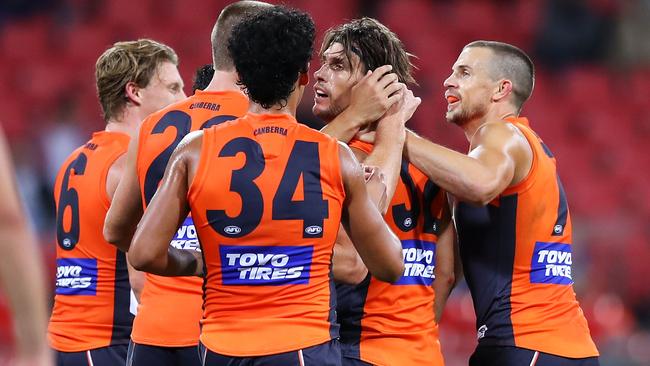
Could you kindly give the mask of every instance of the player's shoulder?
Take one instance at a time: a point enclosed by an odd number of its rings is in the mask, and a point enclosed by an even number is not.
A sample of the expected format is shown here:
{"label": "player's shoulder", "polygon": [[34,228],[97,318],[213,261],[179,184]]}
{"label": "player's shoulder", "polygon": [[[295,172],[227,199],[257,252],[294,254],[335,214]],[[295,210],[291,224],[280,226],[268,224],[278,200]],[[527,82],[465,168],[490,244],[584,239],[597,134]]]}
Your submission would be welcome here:
{"label": "player's shoulder", "polygon": [[335,138],[320,131],[312,128],[306,125],[299,122],[297,127],[299,136],[317,141],[321,141],[326,142],[333,144],[337,144],[339,142]]}
{"label": "player's shoulder", "polygon": [[126,133],[110,131],[98,131],[93,133],[89,139],[86,142],[79,146],[69,154],[66,160],[75,159],[81,153],[99,155],[112,152],[114,150],[120,151],[123,150],[125,151],[128,146],[130,136]]}
{"label": "player's shoulder", "polygon": [[519,142],[523,143],[527,143],[527,141],[521,130],[517,126],[502,120],[490,120],[478,127],[478,128],[473,137],[471,143],[473,146],[482,145],[490,145],[505,146],[505,145]]}

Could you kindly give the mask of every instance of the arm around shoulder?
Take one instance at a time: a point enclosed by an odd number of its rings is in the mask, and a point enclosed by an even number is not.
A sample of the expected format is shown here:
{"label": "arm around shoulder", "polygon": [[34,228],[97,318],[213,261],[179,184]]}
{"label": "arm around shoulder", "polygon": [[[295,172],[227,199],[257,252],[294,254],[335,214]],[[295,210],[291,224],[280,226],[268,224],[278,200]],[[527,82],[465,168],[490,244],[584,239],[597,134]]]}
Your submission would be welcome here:
{"label": "arm around shoulder", "polygon": [[512,131],[500,122],[486,123],[478,130],[470,147],[471,151],[466,155],[434,143],[409,131],[407,137],[405,145],[408,159],[412,163],[438,185],[446,191],[452,194],[460,200],[478,205],[484,205],[490,202],[508,187],[513,180],[515,168],[515,158],[518,140]]}

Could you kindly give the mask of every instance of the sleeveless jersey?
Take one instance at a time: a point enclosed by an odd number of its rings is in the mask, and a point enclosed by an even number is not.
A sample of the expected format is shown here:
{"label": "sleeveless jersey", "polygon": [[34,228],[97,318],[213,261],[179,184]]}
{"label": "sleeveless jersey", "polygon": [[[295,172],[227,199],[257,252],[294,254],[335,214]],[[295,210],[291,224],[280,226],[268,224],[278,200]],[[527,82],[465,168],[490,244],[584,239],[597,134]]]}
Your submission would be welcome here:
{"label": "sleeveless jersey", "polygon": [[[403,276],[394,284],[378,281],[369,274],[361,284],[354,286],[337,284],[337,311],[341,325],[341,339],[343,355],[381,366],[420,365],[444,365],[434,313],[434,290],[432,286],[434,278],[435,254],[443,208],[447,203],[444,191],[432,182],[420,171],[407,161],[403,160],[398,184],[385,217],[385,221],[402,242],[405,270]],[[370,155],[373,145],[353,139],[349,145]]]}
{"label": "sleeveless jersey", "polygon": [[231,356],[261,356],[297,350],[326,342],[338,336],[338,327],[335,321],[335,296],[330,271],[333,248],[340,223],[342,205],[345,197],[339,162],[338,144],[334,139],[298,123],[289,114],[248,114],[241,119],[205,130],[199,164],[188,194],[191,211],[202,245],[206,275],[204,313],[202,324],[201,342],[213,352]]}
{"label": "sleeveless jersey", "polygon": [[528,141],[533,153],[532,165],[528,176],[521,182],[509,188],[487,205],[479,207],[460,202],[455,213],[465,276],[472,295],[476,313],[479,345],[515,346],[570,358],[597,357],[598,352],[591,338],[586,320],[575,296],[571,271],[572,257],[572,227],[565,193],[556,171],[556,162],[551,152],[530,128],[526,118],[512,118],[507,121],[518,128]]}
{"label": "sleeveless jersey", "polygon": [[130,136],[122,133],[104,131],[95,133],[85,145],[77,149],[67,158],[58,174],[54,189],[57,235],[56,261],[57,267],[54,305],[48,328],[48,336],[51,346],[56,350],[64,352],[79,352],[113,345],[128,344],[133,317],[129,310],[130,302],[130,287],[125,254],[103,239],[103,225],[110,203],[106,190],[106,179],[110,168],[117,158],[126,152]]}
{"label": "sleeveless jersey", "polygon": [[[142,198],[145,208],[155,193],[173,151],[187,133],[237,118],[245,114],[248,108],[248,99],[242,93],[235,91],[222,91],[218,92],[197,90],[194,95],[180,102],[171,105],[147,117],[140,128],[137,164],[137,173],[141,188]],[[133,327],[132,340],[139,344],[168,347],[181,347],[197,345],[199,338],[199,324],[202,314],[202,279],[198,277],[166,277],[145,273],[145,282]],[[187,217],[170,244],[178,249],[201,250],[192,217]]]}

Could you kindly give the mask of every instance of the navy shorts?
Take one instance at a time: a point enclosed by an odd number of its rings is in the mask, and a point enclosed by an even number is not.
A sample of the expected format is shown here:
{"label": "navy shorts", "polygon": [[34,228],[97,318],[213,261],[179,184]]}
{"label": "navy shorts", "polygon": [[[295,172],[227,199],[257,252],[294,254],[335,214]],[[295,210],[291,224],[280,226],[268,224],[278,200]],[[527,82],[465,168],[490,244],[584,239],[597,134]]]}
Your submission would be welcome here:
{"label": "navy shorts", "polygon": [[130,342],[129,347],[126,366],[147,366],[151,365],[162,366],[182,366],[186,365],[193,366],[197,366],[201,365],[197,346],[177,347],[164,347],[139,344]]}
{"label": "navy shorts", "polygon": [[55,351],[56,366],[104,366],[125,365],[126,361],[128,345],[124,344],[125,345],[117,345],[79,352],[67,352]]}
{"label": "navy shorts", "polygon": [[598,357],[581,358],[577,359],[562,357],[540,352],[511,346],[483,346],[477,348],[470,358],[469,363],[470,366],[518,366],[522,365],[531,366],[599,366],[599,362]]}
{"label": "navy shorts", "polygon": [[355,358],[351,358],[344,356],[342,358],[342,366],[372,366],[372,364]]}
{"label": "navy shorts", "polygon": [[202,361],[202,366],[306,366],[314,365],[323,366],[341,366],[341,357],[340,346],[337,339],[318,345],[295,351],[265,356],[249,357],[235,357],[222,355],[212,352],[202,345],[199,345]]}

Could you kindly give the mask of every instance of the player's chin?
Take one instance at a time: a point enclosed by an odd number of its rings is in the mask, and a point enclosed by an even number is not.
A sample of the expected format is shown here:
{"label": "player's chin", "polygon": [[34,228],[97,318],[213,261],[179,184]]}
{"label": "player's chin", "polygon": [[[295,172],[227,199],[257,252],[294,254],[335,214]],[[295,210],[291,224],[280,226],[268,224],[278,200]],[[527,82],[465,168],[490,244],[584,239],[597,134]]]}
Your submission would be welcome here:
{"label": "player's chin", "polygon": [[445,118],[447,122],[459,125],[460,123],[459,113],[454,113],[454,111],[447,111],[445,114]]}
{"label": "player's chin", "polygon": [[312,113],[317,117],[321,119],[325,119],[328,117],[329,113],[328,114],[329,109],[321,103],[317,102],[315,102],[312,108]]}

